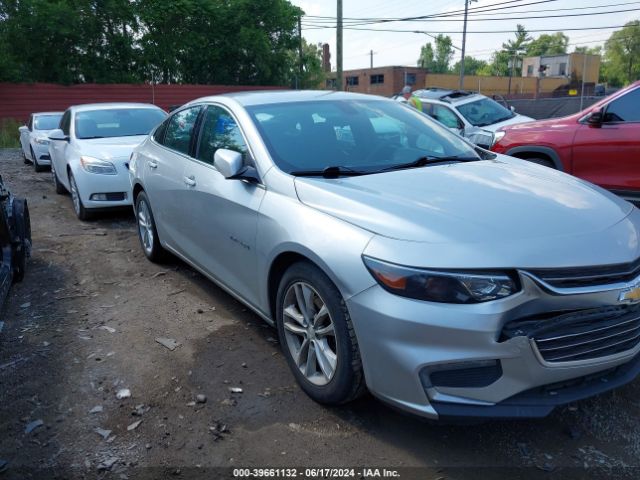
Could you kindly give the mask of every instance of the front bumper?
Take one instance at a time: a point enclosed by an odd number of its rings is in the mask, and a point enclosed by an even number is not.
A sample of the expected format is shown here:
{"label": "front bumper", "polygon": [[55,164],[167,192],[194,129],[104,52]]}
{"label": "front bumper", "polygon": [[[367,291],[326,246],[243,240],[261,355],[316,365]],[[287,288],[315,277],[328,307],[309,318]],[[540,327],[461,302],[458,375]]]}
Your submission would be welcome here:
{"label": "front bumper", "polygon": [[[119,167],[117,175],[107,175],[90,173],[81,168],[77,169],[74,174],[83,205],[88,209],[95,209],[114,208],[131,206],[132,202],[130,192],[131,186],[129,181],[128,172]],[[104,195],[108,196],[109,200],[96,200],[96,195]]]}
{"label": "front bumper", "polygon": [[[452,416],[491,417],[537,417],[547,415],[555,406],[590,396],[616,387],[633,379],[640,370],[638,363],[640,343],[630,349],[601,357],[575,361],[547,362],[540,354],[534,341],[525,335],[503,338],[504,325],[517,319],[554,312],[586,309],[618,304],[619,290],[612,289],[562,295],[548,291],[529,276],[521,275],[522,291],[503,300],[471,305],[453,305],[418,301],[393,295],[376,285],[351,298],[347,302],[359,343],[367,384],[372,393],[383,400],[405,410],[431,418]],[[456,382],[432,382],[433,372],[463,369]],[[598,379],[586,386],[586,379],[609,375],[606,383]],[[535,390],[542,386],[549,386],[551,394]]]}
{"label": "front bumper", "polygon": [[49,152],[49,145],[47,144],[45,145],[34,142],[32,144],[33,152],[37,159],[38,164],[43,165],[51,165],[51,158]]}

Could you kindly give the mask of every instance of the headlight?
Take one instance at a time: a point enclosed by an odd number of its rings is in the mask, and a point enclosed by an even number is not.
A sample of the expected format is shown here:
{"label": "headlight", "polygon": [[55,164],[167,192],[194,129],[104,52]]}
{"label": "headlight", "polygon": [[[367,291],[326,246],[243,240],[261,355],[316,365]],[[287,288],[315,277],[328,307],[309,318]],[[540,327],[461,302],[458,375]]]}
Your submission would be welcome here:
{"label": "headlight", "polygon": [[112,175],[116,175],[116,168],[111,162],[87,156],[83,156],[79,159],[84,170],[90,173],[99,174]]}
{"label": "headlight", "polygon": [[493,140],[491,146],[492,146],[499,142],[506,134],[506,133],[507,132],[498,130],[499,131],[494,132],[493,136]]}
{"label": "headlight", "polygon": [[48,139],[42,137],[40,138],[36,138],[34,139],[35,143],[42,145],[49,145],[49,143],[50,143]]}
{"label": "headlight", "polygon": [[421,300],[444,303],[464,304],[485,302],[506,297],[518,291],[519,287],[516,275],[511,275],[504,272],[448,272],[415,268],[392,264],[368,257],[363,255],[364,263],[377,282],[386,290],[397,295]]}

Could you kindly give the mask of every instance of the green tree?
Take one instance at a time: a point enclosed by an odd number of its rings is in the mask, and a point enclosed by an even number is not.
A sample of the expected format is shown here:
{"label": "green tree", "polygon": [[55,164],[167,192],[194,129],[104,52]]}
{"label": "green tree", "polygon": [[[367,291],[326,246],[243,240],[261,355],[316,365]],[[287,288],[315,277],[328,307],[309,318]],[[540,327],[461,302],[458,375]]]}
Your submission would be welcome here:
{"label": "green tree", "polygon": [[569,37],[560,32],[551,35],[549,34],[543,34],[528,43],[525,50],[527,56],[538,56],[549,55],[564,54],[568,52]]}
{"label": "green tree", "polygon": [[636,20],[628,23],[620,30],[614,32],[605,44],[605,62],[604,69],[606,80],[613,85],[617,86],[630,83],[640,78],[640,21]]}
{"label": "green tree", "polygon": [[303,38],[302,53],[302,75],[300,72],[300,57],[298,49],[291,51],[289,62],[291,69],[289,73],[289,80],[287,84],[293,88],[310,89],[322,88],[324,84],[326,77],[322,64],[322,51],[320,45],[310,44]]}
{"label": "green tree", "polygon": [[430,72],[433,72],[434,64],[434,52],[433,47],[431,43],[427,43],[427,44],[421,47],[420,56],[417,62],[418,66],[427,70]]}
{"label": "green tree", "polygon": [[478,70],[478,75],[497,76],[508,76],[510,72],[509,71],[509,62],[512,57],[507,51],[501,50],[493,52],[491,60],[488,64]]}
{"label": "green tree", "polygon": [[[521,76],[521,67],[517,67],[517,63],[515,60],[522,57],[526,51],[529,44],[533,39],[529,35],[527,31],[523,25],[517,23],[517,30],[515,34],[515,39],[509,40],[505,43],[502,44],[502,50],[507,53],[509,60],[507,60],[507,69],[510,70],[509,74],[513,76]],[[511,63],[512,68],[508,68]],[[505,57],[503,56],[501,60]]]}
{"label": "green tree", "polygon": [[[486,69],[488,65],[486,61],[475,58],[471,56],[465,56],[465,62],[464,60],[465,70],[465,75],[478,75]],[[453,66],[451,70],[452,73],[459,74],[460,72],[461,61],[457,61]]]}
{"label": "green tree", "polygon": [[430,42],[425,45],[421,48],[420,56],[417,63],[419,67],[427,69],[431,73],[448,73],[450,69],[450,65],[454,52],[451,38],[440,33],[435,39],[435,50]]}

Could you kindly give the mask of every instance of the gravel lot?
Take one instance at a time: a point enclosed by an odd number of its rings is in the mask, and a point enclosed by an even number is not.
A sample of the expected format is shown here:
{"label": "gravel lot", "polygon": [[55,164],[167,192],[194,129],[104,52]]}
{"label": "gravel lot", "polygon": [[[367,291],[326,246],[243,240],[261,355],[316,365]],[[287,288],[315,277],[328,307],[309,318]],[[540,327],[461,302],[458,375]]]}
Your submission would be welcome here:
{"label": "gravel lot", "polygon": [[[0,313],[4,326],[0,333],[0,472],[0,478],[196,478],[230,477],[230,471],[213,467],[347,467],[422,467],[401,472],[403,478],[454,479],[501,478],[634,477],[640,462],[640,380],[610,394],[559,410],[543,421],[519,421],[451,426],[435,425],[393,410],[369,396],[343,408],[328,409],[314,403],[297,388],[279,349],[275,331],[235,300],[179,260],[158,266],[147,261],[140,250],[132,214],[126,212],[106,215],[86,224],[75,219],[69,196],[54,194],[50,172],[37,174],[23,162],[19,150],[0,150],[0,172],[14,193],[29,198],[34,248],[24,283],[16,284]],[[160,337],[175,339],[180,345],[172,351],[155,340]],[[130,389],[131,398],[117,399],[120,389]],[[204,404],[195,401],[200,394],[206,396]]]}

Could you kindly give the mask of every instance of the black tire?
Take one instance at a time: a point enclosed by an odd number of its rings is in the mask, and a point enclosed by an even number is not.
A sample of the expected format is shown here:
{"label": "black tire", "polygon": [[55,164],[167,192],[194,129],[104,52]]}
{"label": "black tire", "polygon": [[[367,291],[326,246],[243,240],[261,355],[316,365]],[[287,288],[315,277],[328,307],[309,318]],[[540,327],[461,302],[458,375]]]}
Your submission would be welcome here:
{"label": "black tire", "polygon": [[525,160],[533,163],[555,169],[555,165],[551,160],[542,158],[527,158]]}
{"label": "black tire", "polygon": [[27,258],[31,256],[31,235],[30,216],[26,199],[21,199],[15,198],[13,202],[12,211],[12,262],[13,278],[14,282],[22,281],[25,275]]}
{"label": "black tire", "polygon": [[58,194],[63,194],[67,193],[67,191],[63,184],[59,181],[58,177],[52,162],[51,167],[51,171],[53,179],[55,191]]}
{"label": "black tire", "polygon": [[32,148],[31,149],[31,153],[33,160],[33,164],[35,172],[41,172],[45,170],[44,166],[40,165],[38,162],[37,157],[34,152]]}
{"label": "black tire", "polygon": [[[85,208],[80,197],[76,182],[71,172],[69,172],[69,182],[71,190],[73,208],[79,220],[86,221],[92,219],[93,215],[91,211]],[[77,196],[77,204],[73,197],[74,196],[73,192],[74,188]]]}
{"label": "black tire", "polygon": [[[135,215],[139,241],[144,254],[149,260],[155,263],[161,263],[167,259],[167,252],[162,246],[157,231],[155,221],[150,203],[146,193],[143,191],[137,195],[135,202]],[[143,236],[143,229],[140,216],[142,212],[145,218],[145,222],[148,222],[149,228],[147,232],[152,235],[151,247],[147,249]],[[148,219],[147,217],[146,213],[148,213]]]}
{"label": "black tire", "polygon": [[[304,392],[316,402],[328,405],[339,405],[352,401],[364,393],[366,389],[360,354],[355,333],[347,307],[338,289],[328,277],[318,267],[308,262],[304,261],[296,263],[289,267],[281,279],[277,294],[276,305],[276,323],[282,351],[298,383]],[[324,385],[316,385],[306,378],[297,365],[289,348],[285,334],[284,321],[285,297],[288,290],[297,282],[303,282],[311,286],[321,298],[328,310],[334,326],[337,362],[332,378]]]}
{"label": "black tire", "polygon": [[23,156],[23,160],[24,164],[27,164],[31,163],[29,159],[27,158],[25,153],[23,149],[22,151]]}

